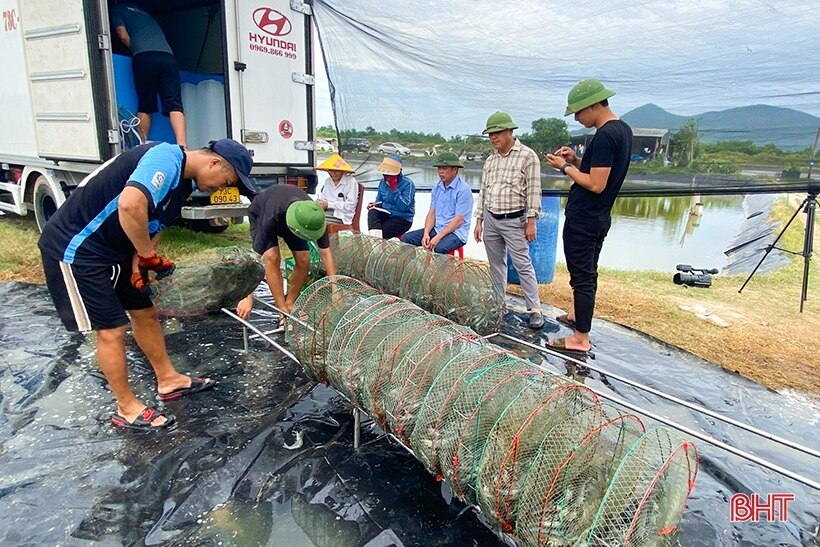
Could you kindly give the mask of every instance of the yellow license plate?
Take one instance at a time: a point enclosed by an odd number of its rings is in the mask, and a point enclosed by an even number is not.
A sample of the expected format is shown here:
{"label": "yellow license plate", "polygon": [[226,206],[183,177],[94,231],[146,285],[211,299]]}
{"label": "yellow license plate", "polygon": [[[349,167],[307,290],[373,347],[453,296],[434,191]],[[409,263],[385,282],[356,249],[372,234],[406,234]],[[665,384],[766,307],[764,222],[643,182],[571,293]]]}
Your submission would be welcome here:
{"label": "yellow license plate", "polygon": [[222,188],[214,192],[210,197],[210,203],[216,205],[240,203],[240,196],[239,189],[235,187],[225,187],[227,188]]}

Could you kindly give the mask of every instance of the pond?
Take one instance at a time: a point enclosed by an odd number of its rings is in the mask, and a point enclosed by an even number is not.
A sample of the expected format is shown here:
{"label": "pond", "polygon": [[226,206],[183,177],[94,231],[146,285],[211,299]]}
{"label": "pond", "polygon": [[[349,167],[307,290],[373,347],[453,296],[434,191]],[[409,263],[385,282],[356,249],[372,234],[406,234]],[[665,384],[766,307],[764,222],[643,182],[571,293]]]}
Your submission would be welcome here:
{"label": "pond", "polygon": [[[724,253],[730,240],[737,234],[744,218],[743,196],[706,196],[698,200],[688,197],[640,197],[618,198],[613,209],[613,222],[600,258],[600,267],[624,270],[648,270],[674,272],[677,264],[690,264],[697,268],[723,268],[728,263]],[[422,228],[430,200],[429,190],[438,180],[436,169],[429,167],[414,167],[405,171],[414,181],[418,189],[416,196],[416,215],[412,229]],[[374,201],[378,175],[368,170],[357,177],[368,189],[365,194],[365,202]],[[469,164],[462,172],[462,177],[477,192],[480,184],[481,170]],[[477,244],[472,237],[465,247],[465,256],[486,260],[483,244]],[[556,261],[564,262],[560,235],[564,219],[563,214],[566,198],[562,198]],[[690,208],[698,201],[702,204],[702,215],[689,214]]]}

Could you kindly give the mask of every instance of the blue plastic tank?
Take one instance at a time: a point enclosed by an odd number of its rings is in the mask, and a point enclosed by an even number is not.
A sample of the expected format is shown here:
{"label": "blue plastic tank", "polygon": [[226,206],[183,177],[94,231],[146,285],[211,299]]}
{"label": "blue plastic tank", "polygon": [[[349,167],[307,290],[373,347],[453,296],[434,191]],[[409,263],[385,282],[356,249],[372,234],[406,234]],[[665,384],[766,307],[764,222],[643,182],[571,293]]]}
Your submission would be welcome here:
{"label": "blue plastic tank", "polygon": [[[537,282],[540,284],[552,282],[554,275],[560,212],[560,198],[556,196],[543,196],[541,202],[542,211],[536,222],[537,237],[534,242],[529,243],[529,252],[535,271]],[[520,284],[520,278],[508,254],[507,256],[508,272],[508,283]]]}

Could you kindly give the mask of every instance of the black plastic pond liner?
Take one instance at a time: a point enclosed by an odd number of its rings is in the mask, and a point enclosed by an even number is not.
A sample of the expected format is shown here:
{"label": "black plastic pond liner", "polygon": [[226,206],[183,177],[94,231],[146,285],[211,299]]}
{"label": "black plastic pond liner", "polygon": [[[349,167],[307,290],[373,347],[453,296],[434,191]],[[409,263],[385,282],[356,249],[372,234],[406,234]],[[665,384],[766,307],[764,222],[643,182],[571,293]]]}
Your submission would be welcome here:
{"label": "black plastic pond liner", "polygon": [[[224,315],[214,315],[164,321],[170,356],[181,371],[213,376],[221,383],[214,392],[167,405],[179,418],[174,430],[157,434],[121,434],[108,425],[114,401],[95,365],[93,339],[64,332],[44,287],[7,283],[0,288],[0,424],[0,544],[253,545],[324,546],[499,545],[495,535],[471,513],[402,448],[389,443],[372,424],[364,428],[360,452],[353,449],[351,407],[331,389],[309,382],[297,366],[260,342],[253,342],[249,354],[242,353],[241,328]],[[812,545],[820,516],[820,497],[816,492],[699,442],[702,468],[682,521],[681,545]],[[815,448],[820,418],[817,400],[797,394],[779,394],[684,353],[616,325],[595,321],[596,365]],[[593,373],[584,379],[590,387],[611,391],[625,399],[809,477],[818,477],[817,459],[782,448]],[[794,492],[787,523],[729,523],[729,500],[734,492],[759,493]],[[154,378],[142,354],[130,343],[128,349],[131,383],[144,402],[155,401]],[[560,327],[551,321],[541,333],[528,331],[524,314],[507,312],[504,330],[538,344]],[[567,362],[516,348],[515,353],[558,372],[565,371]]]}

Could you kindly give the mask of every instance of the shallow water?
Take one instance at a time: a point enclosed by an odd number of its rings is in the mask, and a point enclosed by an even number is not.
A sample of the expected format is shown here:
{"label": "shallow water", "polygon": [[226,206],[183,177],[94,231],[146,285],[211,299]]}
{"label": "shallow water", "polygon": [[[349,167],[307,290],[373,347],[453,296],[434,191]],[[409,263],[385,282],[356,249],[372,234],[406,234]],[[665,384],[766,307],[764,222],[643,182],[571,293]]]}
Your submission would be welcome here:
{"label": "shallow water", "polygon": [[[168,404],[180,423],[170,432],[120,434],[108,424],[114,401],[94,363],[92,340],[63,332],[44,288],[8,282],[0,287],[0,377],[0,544],[286,545],[291,546],[498,545],[495,536],[402,448],[388,443],[373,426],[364,428],[361,451],[353,451],[350,408],[333,390],[307,382],[299,368],[260,342],[252,342],[251,351],[243,354],[241,328],[223,315],[165,321],[169,353],[180,370],[214,376],[221,383],[214,392]],[[815,491],[696,441],[702,459],[696,487],[684,515],[680,545],[815,545],[820,512],[820,496]],[[595,322],[596,365],[818,449],[819,401],[796,394],[779,394],[629,330],[602,322]],[[818,460],[759,439],[592,372],[585,382],[817,480],[820,472]],[[794,492],[797,498],[790,507],[789,523],[729,523],[729,497],[736,491],[757,493]],[[155,395],[153,376],[133,343],[129,348],[131,380],[138,394],[150,402]],[[504,330],[539,344],[560,328],[552,321],[538,334],[523,328],[524,316],[510,312]],[[564,360],[530,353],[531,359],[564,374]],[[289,450],[294,444],[300,431],[303,446]]]}

